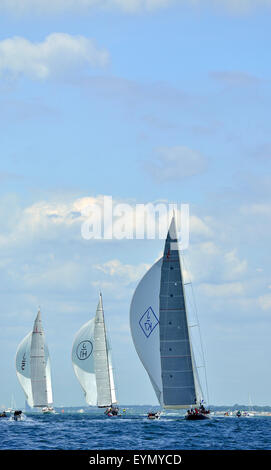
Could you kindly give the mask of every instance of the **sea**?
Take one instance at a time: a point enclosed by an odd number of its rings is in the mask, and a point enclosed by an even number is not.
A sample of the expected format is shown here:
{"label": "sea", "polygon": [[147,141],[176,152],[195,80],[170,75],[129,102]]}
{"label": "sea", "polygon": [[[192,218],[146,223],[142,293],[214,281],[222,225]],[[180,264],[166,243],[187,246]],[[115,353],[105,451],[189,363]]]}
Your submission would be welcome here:
{"label": "sea", "polygon": [[72,410],[60,409],[54,414],[43,414],[39,412],[25,412],[21,421],[15,421],[10,417],[0,419],[0,450],[6,450],[150,450],[271,450],[271,416],[236,417],[212,416],[208,420],[198,421],[186,421],[182,412],[169,411],[163,412],[159,420],[149,420],[146,415],[151,408],[142,406],[130,407],[120,408],[120,416],[107,418],[102,409],[90,409]]}

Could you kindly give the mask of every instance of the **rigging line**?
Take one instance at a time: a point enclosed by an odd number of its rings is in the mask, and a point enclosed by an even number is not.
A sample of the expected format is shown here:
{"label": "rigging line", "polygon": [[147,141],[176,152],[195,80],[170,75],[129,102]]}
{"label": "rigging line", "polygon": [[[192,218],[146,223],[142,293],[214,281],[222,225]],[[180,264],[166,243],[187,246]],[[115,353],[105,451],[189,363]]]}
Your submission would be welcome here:
{"label": "rigging line", "polygon": [[[187,304],[189,304],[188,312],[190,315],[192,317],[190,312],[194,312],[195,310],[195,302],[192,303],[191,298],[191,294],[189,295],[186,287],[185,291]],[[201,345],[200,344],[200,349],[195,338],[193,334],[191,338],[194,338],[193,346],[195,351],[199,357],[202,362],[204,359],[203,357]],[[188,325],[189,329],[199,325],[198,324],[198,320],[199,319],[195,318],[195,312],[194,315],[190,320],[194,320],[195,324]],[[184,256],[182,254],[182,261],[188,275],[189,275],[189,271],[186,268],[184,260]],[[188,285],[192,285],[191,281],[184,284],[185,286]]]}
{"label": "rigging line", "polygon": [[[208,406],[209,404],[209,393],[208,386],[206,364],[202,337],[200,325],[198,317],[198,311],[195,299],[195,295],[193,285],[190,278],[191,289],[192,291],[192,296],[195,310],[196,318],[198,325],[200,341],[202,353],[203,361],[204,365],[206,389]],[[184,255],[182,253],[182,258],[183,260],[185,266],[186,264],[186,263],[184,259]],[[187,268],[187,272],[189,273],[189,271]]]}
{"label": "rigging line", "polygon": [[109,330],[107,330],[107,331],[108,351],[110,352],[111,366],[112,379],[114,387],[111,389],[115,391],[115,398],[117,403],[117,397],[119,389],[119,376],[118,371],[115,367],[115,361],[113,356],[113,352],[111,344],[111,338],[109,335]]}
{"label": "rigging line", "polygon": [[[202,362],[204,360],[202,352],[201,345],[199,347],[198,343],[198,339],[197,341],[195,337],[192,333],[192,338],[193,336],[194,340],[193,346],[195,351],[199,357]],[[186,297],[188,301],[189,305],[189,309],[190,307],[191,311],[195,310],[194,304],[192,304],[191,299],[191,295],[187,295]],[[197,318],[193,318],[193,320],[197,323],[191,323],[191,325],[188,325],[190,329],[192,328],[199,327],[198,319]],[[194,315],[195,317],[195,314]]]}

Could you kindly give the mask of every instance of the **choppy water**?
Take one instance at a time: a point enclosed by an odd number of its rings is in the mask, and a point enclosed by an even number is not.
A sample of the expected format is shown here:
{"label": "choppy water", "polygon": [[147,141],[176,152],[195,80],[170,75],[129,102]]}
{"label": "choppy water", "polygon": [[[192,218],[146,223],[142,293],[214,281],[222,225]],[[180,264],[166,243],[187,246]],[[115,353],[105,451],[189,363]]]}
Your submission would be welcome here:
{"label": "choppy water", "polygon": [[271,449],[271,417],[233,418],[213,417],[209,420],[193,422],[186,421],[183,416],[173,413],[168,413],[162,416],[159,420],[151,421],[146,418],[146,410],[139,412],[129,408],[126,413],[119,417],[107,418],[100,410],[96,412],[74,413],[65,412],[53,415],[45,415],[37,413],[26,414],[21,422],[16,422],[10,419],[0,419],[0,449],[46,450],[69,449],[75,450],[108,449],[120,450],[129,449],[165,450],[196,449],[235,449],[249,450],[256,449]]}

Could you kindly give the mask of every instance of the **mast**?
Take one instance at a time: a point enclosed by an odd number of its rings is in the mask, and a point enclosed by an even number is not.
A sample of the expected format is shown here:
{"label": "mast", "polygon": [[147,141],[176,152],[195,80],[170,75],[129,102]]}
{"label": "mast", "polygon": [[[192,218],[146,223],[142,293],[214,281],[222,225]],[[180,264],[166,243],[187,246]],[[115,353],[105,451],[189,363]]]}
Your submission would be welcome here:
{"label": "mast", "polygon": [[109,379],[110,387],[111,401],[111,405],[113,405],[117,404],[116,395],[116,391],[114,381],[113,368],[112,364],[111,349],[108,336],[107,336],[104,318],[104,312],[103,308],[102,295],[100,291],[100,299],[102,312],[105,341],[106,351],[107,363],[107,367]]}

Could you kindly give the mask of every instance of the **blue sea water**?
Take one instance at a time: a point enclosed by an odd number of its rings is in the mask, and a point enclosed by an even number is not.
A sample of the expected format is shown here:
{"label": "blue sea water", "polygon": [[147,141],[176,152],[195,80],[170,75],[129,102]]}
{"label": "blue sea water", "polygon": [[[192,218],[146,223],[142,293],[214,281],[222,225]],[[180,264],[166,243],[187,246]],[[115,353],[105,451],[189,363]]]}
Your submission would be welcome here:
{"label": "blue sea water", "polygon": [[74,412],[67,412],[49,415],[38,413],[27,413],[21,422],[4,418],[0,419],[0,449],[47,450],[103,450],[107,449],[122,450],[189,450],[193,449],[204,450],[248,450],[271,449],[271,417],[232,418],[212,417],[208,420],[187,422],[183,416],[177,413],[164,413],[159,420],[151,421],[146,418],[147,410],[129,408],[122,416],[110,418],[105,416],[101,410],[82,413]]}

